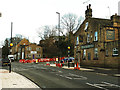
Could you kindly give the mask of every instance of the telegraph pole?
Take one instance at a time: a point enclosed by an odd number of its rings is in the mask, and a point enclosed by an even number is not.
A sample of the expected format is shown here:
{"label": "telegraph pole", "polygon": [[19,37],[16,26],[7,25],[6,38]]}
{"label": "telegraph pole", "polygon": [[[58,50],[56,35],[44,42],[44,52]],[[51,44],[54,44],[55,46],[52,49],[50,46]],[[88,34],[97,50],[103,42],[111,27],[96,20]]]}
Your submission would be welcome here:
{"label": "telegraph pole", "polygon": [[12,32],[13,22],[11,22],[11,44],[12,42]]}

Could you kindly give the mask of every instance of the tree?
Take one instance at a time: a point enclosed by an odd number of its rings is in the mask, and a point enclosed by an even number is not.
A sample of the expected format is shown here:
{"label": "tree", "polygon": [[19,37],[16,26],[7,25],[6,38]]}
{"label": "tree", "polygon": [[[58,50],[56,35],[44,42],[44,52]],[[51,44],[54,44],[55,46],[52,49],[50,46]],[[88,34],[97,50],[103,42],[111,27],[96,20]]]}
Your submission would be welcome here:
{"label": "tree", "polygon": [[4,46],[2,48],[2,57],[7,57],[9,54],[9,43],[8,39],[5,39],[4,44]]}
{"label": "tree", "polygon": [[57,30],[56,26],[50,26],[46,25],[44,26],[39,28],[39,31],[37,31],[38,35],[41,39],[42,40],[48,39],[50,36],[57,36],[57,32],[56,34]]}
{"label": "tree", "polygon": [[[2,55],[3,57],[7,57],[10,53],[10,48],[11,38],[6,38],[4,42],[4,44],[2,48]],[[22,35],[18,34],[16,34],[16,36],[12,38],[13,47],[14,46],[16,46],[22,39]]]}
{"label": "tree", "polygon": [[76,15],[72,13],[68,13],[68,14],[63,15],[61,21],[62,27],[64,27],[67,31],[67,33],[72,32],[72,33],[77,30],[80,25],[82,20],[83,20],[83,17],[81,15],[78,19],[77,15]]}
{"label": "tree", "polygon": [[[64,46],[59,48],[61,48],[66,47],[64,48],[65,50],[68,51],[67,47],[70,46],[71,47],[70,51],[70,55],[73,56],[74,50],[74,34],[73,36],[74,31],[76,31],[79,27],[83,19],[83,18],[81,15],[78,19],[77,15],[76,15],[72,13],[68,13],[68,14],[63,15],[61,21],[61,27],[65,29],[67,31],[66,36],[66,40],[60,43],[63,44],[60,46]],[[61,52],[63,53],[64,50]],[[66,54],[68,53],[66,51]]]}

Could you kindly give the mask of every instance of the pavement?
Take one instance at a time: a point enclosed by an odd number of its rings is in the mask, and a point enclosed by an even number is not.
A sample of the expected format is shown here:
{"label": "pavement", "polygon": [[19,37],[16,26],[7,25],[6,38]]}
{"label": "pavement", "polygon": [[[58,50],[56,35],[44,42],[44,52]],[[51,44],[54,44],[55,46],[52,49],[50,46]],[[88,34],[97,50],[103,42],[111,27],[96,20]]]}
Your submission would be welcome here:
{"label": "pavement", "polygon": [[32,88],[36,89],[34,88],[38,89],[39,88],[40,90],[40,87],[39,87],[34,83],[25,77],[17,73],[13,72],[9,73],[9,71],[5,69],[0,69],[0,89],[9,88],[25,88],[34,89]]}

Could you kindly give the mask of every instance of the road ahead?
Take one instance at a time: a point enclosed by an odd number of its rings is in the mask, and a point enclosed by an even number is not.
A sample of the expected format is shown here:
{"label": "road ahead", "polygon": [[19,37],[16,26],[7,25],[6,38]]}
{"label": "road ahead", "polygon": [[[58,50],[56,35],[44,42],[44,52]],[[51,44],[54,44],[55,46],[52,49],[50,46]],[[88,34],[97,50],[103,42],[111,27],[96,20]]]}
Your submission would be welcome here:
{"label": "road ahead", "polygon": [[120,83],[118,81],[118,77],[115,77],[107,75],[97,74],[96,72],[92,72],[76,70],[72,70],[55,67],[52,67],[41,64],[36,64],[26,63],[22,64],[24,63],[13,62],[12,65],[12,71],[14,71],[18,73],[23,75],[31,80],[35,83],[40,87],[44,89],[46,88],[50,88],[53,89],[57,88],[68,89],[66,88],[72,89],[89,90],[119,90],[120,88]]}

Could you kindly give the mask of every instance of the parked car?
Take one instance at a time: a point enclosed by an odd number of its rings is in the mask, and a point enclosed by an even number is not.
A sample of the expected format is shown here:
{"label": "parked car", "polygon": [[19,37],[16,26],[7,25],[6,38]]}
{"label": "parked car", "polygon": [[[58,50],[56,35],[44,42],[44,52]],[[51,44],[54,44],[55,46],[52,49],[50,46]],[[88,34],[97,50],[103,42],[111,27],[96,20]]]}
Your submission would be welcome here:
{"label": "parked car", "polygon": [[7,58],[6,58],[2,59],[1,63],[2,61],[2,66],[6,66],[10,64],[10,60]]}

